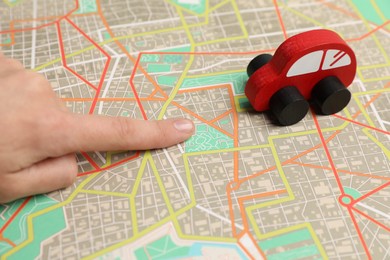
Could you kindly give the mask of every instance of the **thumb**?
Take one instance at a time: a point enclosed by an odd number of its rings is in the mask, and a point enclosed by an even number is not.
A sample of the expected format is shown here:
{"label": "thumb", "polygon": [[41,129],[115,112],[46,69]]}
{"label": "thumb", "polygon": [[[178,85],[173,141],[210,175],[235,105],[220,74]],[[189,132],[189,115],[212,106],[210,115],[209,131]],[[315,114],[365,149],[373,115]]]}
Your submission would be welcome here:
{"label": "thumb", "polygon": [[62,130],[64,137],[61,145],[65,154],[77,151],[102,151],[125,150],[142,150],[159,148],[171,146],[184,141],[190,137],[194,131],[194,126],[193,122],[187,119],[183,119],[153,120],[149,121],[132,119],[121,117],[107,117],[91,115],[72,115],[65,128]]}

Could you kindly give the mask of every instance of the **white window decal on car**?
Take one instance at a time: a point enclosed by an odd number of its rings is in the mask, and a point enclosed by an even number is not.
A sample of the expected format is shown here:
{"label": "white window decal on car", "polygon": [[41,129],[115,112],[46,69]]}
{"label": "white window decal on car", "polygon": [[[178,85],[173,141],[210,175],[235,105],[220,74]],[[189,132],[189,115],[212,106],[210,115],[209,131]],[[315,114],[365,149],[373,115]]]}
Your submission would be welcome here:
{"label": "white window decal on car", "polygon": [[316,51],[305,55],[298,60],[292,65],[287,74],[287,77],[290,77],[315,72],[319,70],[322,58],[324,51],[320,50],[321,51]]}
{"label": "white window decal on car", "polygon": [[340,50],[332,49],[331,50],[327,50],[323,65],[322,66],[322,70],[327,70],[342,67],[351,64],[351,59],[349,55],[345,52]]}

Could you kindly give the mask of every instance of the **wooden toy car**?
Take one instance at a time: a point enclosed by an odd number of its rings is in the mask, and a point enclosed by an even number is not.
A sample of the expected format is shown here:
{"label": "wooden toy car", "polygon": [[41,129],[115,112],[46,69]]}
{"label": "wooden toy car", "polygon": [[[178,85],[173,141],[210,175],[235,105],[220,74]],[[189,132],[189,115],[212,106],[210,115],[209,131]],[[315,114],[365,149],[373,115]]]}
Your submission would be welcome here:
{"label": "wooden toy car", "polygon": [[304,118],[310,108],[307,100],[311,100],[320,112],[325,115],[337,113],[347,106],[351,98],[351,94],[347,88],[353,81],[356,71],[356,59],[353,51],[339,35],[333,31],[321,29],[306,32],[293,36],[281,44],[273,56],[269,54],[262,54],[254,58],[247,67],[248,81],[245,88],[245,93],[251,104],[256,111],[271,110],[281,125],[292,125]]}

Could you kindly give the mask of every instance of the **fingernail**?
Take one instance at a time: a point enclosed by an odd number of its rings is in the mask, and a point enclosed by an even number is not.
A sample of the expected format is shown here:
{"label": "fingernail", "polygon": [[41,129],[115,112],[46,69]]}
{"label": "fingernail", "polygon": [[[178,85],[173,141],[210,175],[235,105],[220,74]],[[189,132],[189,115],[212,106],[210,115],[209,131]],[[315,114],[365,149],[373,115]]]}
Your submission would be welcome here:
{"label": "fingernail", "polygon": [[178,131],[186,133],[192,133],[194,129],[194,125],[193,125],[192,121],[191,121],[187,119],[179,119],[174,122],[174,126]]}

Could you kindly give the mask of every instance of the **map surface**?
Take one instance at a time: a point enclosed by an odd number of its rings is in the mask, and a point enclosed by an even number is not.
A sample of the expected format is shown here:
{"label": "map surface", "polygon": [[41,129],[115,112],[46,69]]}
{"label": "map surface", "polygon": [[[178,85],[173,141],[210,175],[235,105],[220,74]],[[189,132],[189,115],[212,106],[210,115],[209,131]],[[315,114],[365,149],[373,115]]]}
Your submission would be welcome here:
{"label": "map surface", "polygon": [[[76,113],[149,119],[185,117],[195,120],[196,134],[185,143],[166,149],[147,151],[79,153],[78,157],[79,177],[73,187],[53,193],[24,199],[0,206],[0,255],[2,259],[312,259],[390,259],[390,2],[386,0],[369,1],[349,0],[288,1],[276,0],[166,0],[130,1],[108,0],[1,0],[0,5],[0,47],[6,55],[22,61],[25,66],[46,76],[51,82],[54,90],[70,110]],[[252,111],[244,94],[247,63],[260,53],[272,53],[286,38],[298,33],[317,28],[326,28],[338,32],[355,51],[358,62],[357,76],[349,89],[353,94],[350,104],[341,112],[332,116],[319,116],[311,112],[298,124],[288,127],[276,127],[266,114]]]}

